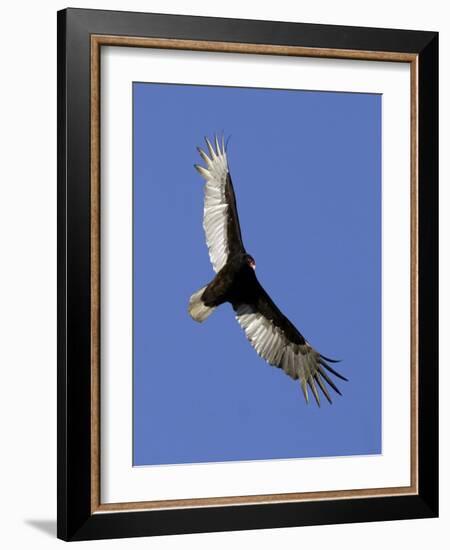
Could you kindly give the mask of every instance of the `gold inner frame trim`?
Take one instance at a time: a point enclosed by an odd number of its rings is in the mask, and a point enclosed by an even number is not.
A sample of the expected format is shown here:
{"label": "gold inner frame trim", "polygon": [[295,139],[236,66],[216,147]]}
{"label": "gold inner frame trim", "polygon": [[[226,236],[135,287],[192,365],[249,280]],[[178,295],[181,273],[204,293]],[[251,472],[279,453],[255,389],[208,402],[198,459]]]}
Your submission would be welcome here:
{"label": "gold inner frame trim", "polygon": [[[91,35],[91,68],[90,109],[91,121],[90,138],[91,166],[90,170],[91,186],[91,381],[91,513],[119,512],[124,511],[203,507],[328,500],[411,495],[418,495],[418,250],[418,55],[409,53],[354,50],[240,43],[102,35]],[[101,46],[113,46],[235,53],[382,61],[409,63],[410,69],[411,111],[410,115],[411,141],[410,243],[411,251],[410,281],[411,287],[411,329],[410,448],[410,485],[402,487],[372,488],[347,490],[220,497],[111,503],[101,503],[100,478],[100,316],[101,300],[100,277],[100,198],[101,194],[100,165],[100,54]]]}

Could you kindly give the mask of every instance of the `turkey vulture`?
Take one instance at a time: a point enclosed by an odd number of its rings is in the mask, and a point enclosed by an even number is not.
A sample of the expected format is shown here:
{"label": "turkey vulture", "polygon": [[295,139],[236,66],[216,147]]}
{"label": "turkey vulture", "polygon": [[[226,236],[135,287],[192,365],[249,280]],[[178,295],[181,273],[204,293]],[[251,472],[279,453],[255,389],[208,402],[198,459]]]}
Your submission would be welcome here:
{"label": "turkey vulture", "polygon": [[215,135],[214,146],[205,138],[209,155],[199,147],[197,149],[206,166],[194,165],[197,170],[206,181],[204,189],[204,213],[203,222],[210,259],[216,274],[214,279],[191,296],[189,303],[189,312],[194,321],[203,322],[221,304],[229,301],[235,312],[236,318],[256,352],[271,365],[281,368],[295,380],[299,379],[306,402],[309,402],[308,385],[319,407],[321,405],[317,385],[331,404],[327,383],[336,393],[341,394],[338,388],[330,377],[328,371],[342,380],[348,380],[327,364],[338,362],[322,355],[313,348],[291,322],[284,316],[258,281],[255,271],[255,260],[246,252],[242,239],[234,191],[228,166],[226,147],[222,137],[221,144]]}

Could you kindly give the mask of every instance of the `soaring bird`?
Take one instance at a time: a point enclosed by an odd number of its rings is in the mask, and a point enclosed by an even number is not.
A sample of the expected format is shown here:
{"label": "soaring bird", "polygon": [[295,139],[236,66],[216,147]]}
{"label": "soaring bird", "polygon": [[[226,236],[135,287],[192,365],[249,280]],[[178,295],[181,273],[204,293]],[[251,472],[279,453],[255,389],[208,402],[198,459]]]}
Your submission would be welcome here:
{"label": "soaring bird", "polygon": [[226,146],[222,137],[220,144],[216,135],[212,142],[205,137],[208,154],[198,146],[197,150],[206,165],[193,165],[205,180],[204,193],[204,212],[203,223],[210,260],[216,275],[212,281],[193,294],[189,301],[189,314],[195,321],[202,322],[207,319],[216,308],[224,303],[229,302],[234,310],[236,318],[256,352],[271,365],[281,368],[294,380],[299,380],[306,402],[309,402],[308,386],[320,407],[319,388],[329,402],[331,401],[327,385],[341,395],[338,388],[330,377],[328,372],[343,380],[348,380],[328,364],[338,362],[328,358],[316,351],[290,321],[278,308],[259,282],[255,274],[256,263],[253,257],[247,253],[243,243],[238,215],[234,190],[228,165]]}

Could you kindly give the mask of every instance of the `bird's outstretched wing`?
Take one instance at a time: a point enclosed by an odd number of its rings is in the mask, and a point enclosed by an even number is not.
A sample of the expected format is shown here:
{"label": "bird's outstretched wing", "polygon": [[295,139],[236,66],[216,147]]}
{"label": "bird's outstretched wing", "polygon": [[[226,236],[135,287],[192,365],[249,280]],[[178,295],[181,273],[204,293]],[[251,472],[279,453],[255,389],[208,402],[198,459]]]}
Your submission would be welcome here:
{"label": "bird's outstretched wing", "polygon": [[316,351],[305,339],[295,327],[282,313],[277,307],[255,277],[255,282],[249,297],[248,303],[243,302],[232,304],[236,313],[236,317],[251,344],[260,356],[264,358],[269,364],[281,368],[295,380],[299,380],[306,402],[309,402],[308,385],[316,401],[320,407],[319,388],[329,402],[332,403],[327,385],[340,395],[341,393],[331,378],[328,373],[332,374],[343,380],[347,380],[327,363],[336,361],[327,358]]}
{"label": "bird's outstretched wing", "polygon": [[206,137],[205,139],[209,155],[201,148],[197,148],[206,166],[193,165],[206,181],[204,188],[204,214],[203,223],[210,259],[215,271],[219,272],[225,264],[229,255],[244,250],[236,205],[236,201],[228,165],[227,156],[223,138],[220,144],[217,135],[214,140],[214,147]]}

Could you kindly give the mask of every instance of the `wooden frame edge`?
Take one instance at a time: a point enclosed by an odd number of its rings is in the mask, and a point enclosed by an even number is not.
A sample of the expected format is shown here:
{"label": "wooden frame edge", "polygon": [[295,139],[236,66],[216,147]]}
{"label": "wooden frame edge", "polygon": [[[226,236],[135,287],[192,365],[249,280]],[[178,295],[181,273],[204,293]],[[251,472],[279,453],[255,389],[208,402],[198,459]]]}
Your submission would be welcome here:
{"label": "wooden frame edge", "polygon": [[290,493],[240,496],[166,500],[101,504],[92,513],[105,513],[125,511],[136,511],[193,508],[212,507],[260,504],[270,504],[335,500],[371,498],[379,498],[391,496],[405,496],[418,494],[410,487],[396,487],[392,488],[358,489],[350,490],[322,491],[299,493]]}
{"label": "wooden frame edge", "polygon": [[419,203],[419,176],[418,172],[419,140],[418,118],[419,92],[419,66],[418,55],[410,62],[410,97],[411,101],[410,110],[410,160],[411,166],[410,183],[411,187],[410,202],[410,278],[411,286],[410,291],[411,301],[410,310],[411,322],[410,327],[411,349],[411,357],[410,362],[411,366],[410,417],[411,424],[410,428],[411,462],[411,486],[415,491],[414,495],[419,493],[419,439],[418,420],[419,397],[419,298]]}
{"label": "wooden frame edge", "polygon": [[180,39],[154,38],[92,34],[91,39],[91,45],[95,47],[102,46],[120,46],[154,48],[215,52],[288,56],[370,60],[378,61],[411,62],[415,60],[416,54],[397,52],[324,48],[317,48],[298,46],[229,42],[196,40]]}
{"label": "wooden frame edge", "polygon": [[91,473],[91,513],[99,508],[100,504],[100,357],[100,298],[101,294],[100,279],[100,218],[101,204],[100,195],[101,189],[100,178],[100,45],[94,39],[91,43],[91,60],[90,75],[91,79],[90,94],[90,151],[91,155],[90,166],[91,189],[90,193],[91,205],[91,219],[90,223],[91,235],[90,243],[91,255],[91,271],[90,275],[91,293]]}
{"label": "wooden frame edge", "polygon": [[[90,124],[91,230],[90,248],[91,252],[91,470],[91,514],[115,512],[193,508],[309,501],[372,498],[395,496],[418,495],[418,390],[418,236],[418,73],[419,69],[418,54],[392,52],[353,50],[210,41],[205,41],[91,34],[90,75],[91,79],[90,94]],[[411,78],[410,110],[411,190],[410,208],[411,232],[411,387],[410,393],[411,427],[411,486],[399,487],[257,495],[113,503],[109,504],[101,503],[100,480],[100,271],[100,74],[100,46],[144,47],[149,48],[288,56],[401,62],[410,64]]]}

